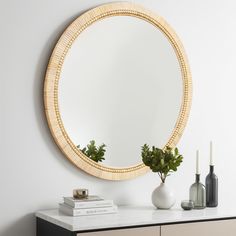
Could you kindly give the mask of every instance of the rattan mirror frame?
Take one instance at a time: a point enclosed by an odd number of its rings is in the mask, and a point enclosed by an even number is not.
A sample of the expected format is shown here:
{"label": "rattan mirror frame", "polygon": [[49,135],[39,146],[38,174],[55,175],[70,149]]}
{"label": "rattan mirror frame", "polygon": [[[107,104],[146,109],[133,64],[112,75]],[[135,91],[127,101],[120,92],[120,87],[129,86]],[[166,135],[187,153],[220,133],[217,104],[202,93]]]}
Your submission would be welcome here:
{"label": "rattan mirror frame", "polygon": [[171,146],[175,146],[180,138],[186,125],[189,114],[191,104],[192,88],[190,71],[186,55],[181,42],[174,31],[163,18],[147,10],[140,6],[133,3],[123,2],[119,3],[112,3],[99,6],[86,12],[73,21],[64,32],[58,41],[54,49],[50,58],[46,73],[44,87],[44,98],[45,110],[48,123],[51,132],[57,145],[68,159],[79,168],[92,175],[103,179],[114,180],[121,180],[133,178],[146,173],[149,169],[143,164],[138,164],[138,165],[125,168],[118,168],[108,167],[97,163],[86,157],[73,143],[67,133],[63,125],[60,114],[58,102],[58,85],[62,66],[67,53],[74,41],[86,27],[99,20],[108,17],[125,15],[142,19],[153,25],[163,32],[173,47],[181,67],[183,86],[183,93],[181,109],[174,129],[168,142],[166,145]]}

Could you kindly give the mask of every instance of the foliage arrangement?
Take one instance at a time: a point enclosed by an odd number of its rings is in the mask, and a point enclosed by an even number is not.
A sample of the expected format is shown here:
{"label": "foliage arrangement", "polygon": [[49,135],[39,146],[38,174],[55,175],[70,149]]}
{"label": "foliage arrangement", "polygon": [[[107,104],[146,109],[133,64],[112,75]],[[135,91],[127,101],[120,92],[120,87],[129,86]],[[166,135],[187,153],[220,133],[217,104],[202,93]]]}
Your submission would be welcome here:
{"label": "foliage arrangement", "polygon": [[99,146],[97,148],[94,140],[91,140],[89,144],[85,147],[81,149],[80,149],[80,145],[77,146],[84,154],[91,159],[96,162],[103,162],[101,161],[105,160],[104,155],[106,151],[105,149],[106,145],[104,144],[103,144]]}
{"label": "foliage arrangement", "polygon": [[179,154],[179,152],[177,148],[173,148],[173,149],[167,146],[163,150],[158,148],[157,149],[154,145],[150,150],[150,147],[146,144],[145,143],[142,147],[142,160],[145,165],[150,167],[150,168],[153,172],[157,172],[162,182],[165,183],[166,177],[170,175],[171,172],[177,171],[177,167],[180,166],[181,162],[182,162],[183,156]]}

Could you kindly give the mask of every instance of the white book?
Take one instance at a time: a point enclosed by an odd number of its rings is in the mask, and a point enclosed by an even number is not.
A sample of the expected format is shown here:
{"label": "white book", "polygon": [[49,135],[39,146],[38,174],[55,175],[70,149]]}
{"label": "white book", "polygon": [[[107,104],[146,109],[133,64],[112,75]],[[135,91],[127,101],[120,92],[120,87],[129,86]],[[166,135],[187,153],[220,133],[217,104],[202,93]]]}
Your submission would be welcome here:
{"label": "white book", "polygon": [[98,200],[89,200],[75,199],[71,197],[64,197],[64,203],[74,208],[80,209],[89,208],[106,207],[110,207],[114,205],[114,204],[113,200],[106,200],[102,199]]}
{"label": "white book", "polygon": [[73,208],[69,206],[64,203],[60,203],[59,206],[59,211],[67,215],[74,216],[83,216],[103,214],[107,214],[116,213],[118,210],[117,206],[113,205],[112,207],[107,207],[95,208],[77,209]]}
{"label": "white book", "polygon": [[79,198],[67,197],[65,198],[72,200],[70,201],[81,202],[96,201],[103,200],[105,199],[99,196],[93,195],[89,195],[88,197],[79,199]]}

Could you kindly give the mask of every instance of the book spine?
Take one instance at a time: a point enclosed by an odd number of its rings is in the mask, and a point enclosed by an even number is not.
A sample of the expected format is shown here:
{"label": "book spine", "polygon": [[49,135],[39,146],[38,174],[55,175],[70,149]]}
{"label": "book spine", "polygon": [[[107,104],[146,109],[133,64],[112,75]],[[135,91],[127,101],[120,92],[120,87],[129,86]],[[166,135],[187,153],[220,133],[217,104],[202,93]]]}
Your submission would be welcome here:
{"label": "book spine", "polygon": [[111,200],[105,201],[89,202],[83,202],[85,203],[77,202],[72,202],[65,200],[64,202],[68,205],[75,208],[79,209],[90,208],[106,207],[110,207],[113,206],[113,201]]}
{"label": "book spine", "polygon": [[115,206],[113,207],[98,208],[88,209],[67,209],[67,207],[60,207],[60,211],[67,214],[74,216],[84,216],[88,215],[105,214],[113,213],[117,212],[117,207]]}
{"label": "book spine", "polygon": [[74,210],[73,216],[74,214],[74,216],[85,215],[89,215],[104,214],[113,213],[117,212],[117,208],[115,207],[107,207],[103,208],[99,208],[89,209],[85,209],[79,210],[78,214],[76,211],[78,210]]}

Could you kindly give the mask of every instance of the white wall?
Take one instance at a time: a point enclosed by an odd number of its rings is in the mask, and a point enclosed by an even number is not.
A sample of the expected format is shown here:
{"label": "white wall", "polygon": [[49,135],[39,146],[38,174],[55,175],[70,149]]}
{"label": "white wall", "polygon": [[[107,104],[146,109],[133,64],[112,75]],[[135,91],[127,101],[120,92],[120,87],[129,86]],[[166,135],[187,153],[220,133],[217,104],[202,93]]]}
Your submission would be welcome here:
{"label": "white wall", "polygon": [[[0,0],[0,77],[1,81],[0,94],[1,110],[0,135],[0,236],[31,236],[35,234],[35,223],[34,212],[40,209],[56,207],[62,196],[69,195],[72,189],[78,187],[84,187],[89,188],[91,193],[101,194],[108,198],[112,198],[119,204],[128,203],[141,204],[145,205],[150,204],[150,195],[155,186],[159,184],[158,176],[151,173],[130,181],[114,182],[102,180],[92,177],[77,169],[66,160],[53,142],[47,126],[43,109],[43,83],[45,70],[50,53],[58,38],[70,21],[74,19],[82,12],[99,4],[106,3],[106,0],[67,0],[43,0],[39,1],[25,0]],[[235,78],[236,48],[236,4],[234,0],[204,0],[197,1],[181,0],[177,1],[165,0],[139,0],[135,1],[160,14],[173,26],[184,44],[188,55],[192,71],[194,87],[193,102],[190,118],[184,134],[178,146],[186,159],[177,173],[173,174],[166,182],[176,190],[177,204],[183,199],[188,198],[188,189],[194,178],[194,158],[196,147],[201,151],[203,177],[207,172],[208,143],[211,138],[215,145],[216,171],[219,177],[220,197],[220,204],[231,201],[235,203],[236,195],[235,185],[236,175],[235,171],[236,161],[234,148],[236,127],[236,114],[235,110],[236,96],[235,90],[236,84]]]}

